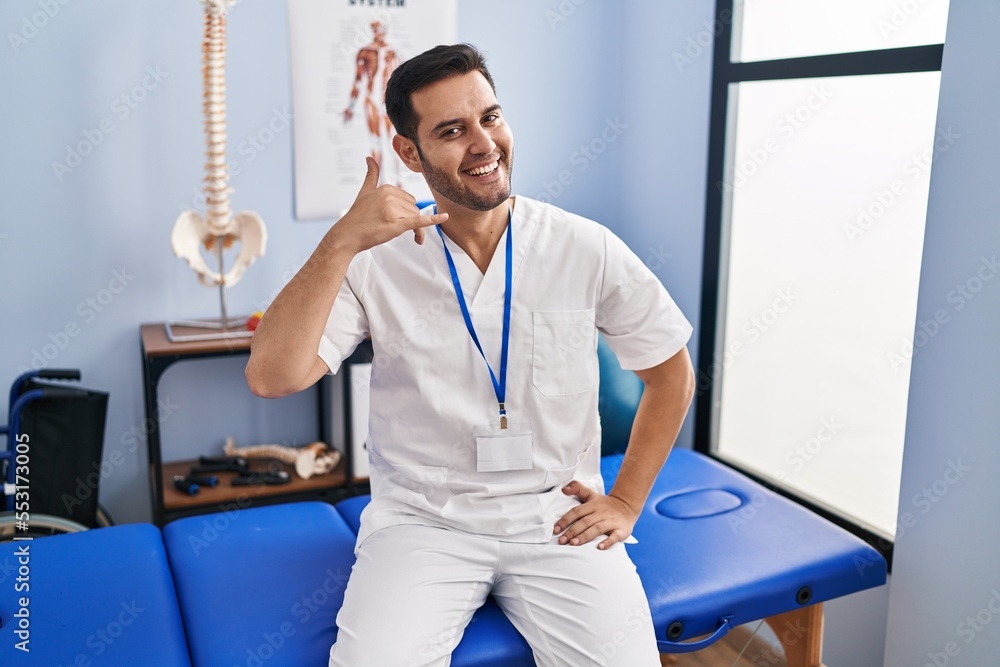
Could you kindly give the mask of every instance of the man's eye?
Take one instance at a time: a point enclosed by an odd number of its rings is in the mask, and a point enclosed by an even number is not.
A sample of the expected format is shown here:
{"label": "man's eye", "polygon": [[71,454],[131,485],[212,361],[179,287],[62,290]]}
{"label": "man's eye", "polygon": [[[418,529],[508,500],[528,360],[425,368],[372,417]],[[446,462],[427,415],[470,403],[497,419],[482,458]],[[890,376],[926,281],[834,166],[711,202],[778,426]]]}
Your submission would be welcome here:
{"label": "man's eye", "polygon": [[499,119],[499,115],[497,114],[489,114],[484,118],[484,122],[488,123],[493,122]]}

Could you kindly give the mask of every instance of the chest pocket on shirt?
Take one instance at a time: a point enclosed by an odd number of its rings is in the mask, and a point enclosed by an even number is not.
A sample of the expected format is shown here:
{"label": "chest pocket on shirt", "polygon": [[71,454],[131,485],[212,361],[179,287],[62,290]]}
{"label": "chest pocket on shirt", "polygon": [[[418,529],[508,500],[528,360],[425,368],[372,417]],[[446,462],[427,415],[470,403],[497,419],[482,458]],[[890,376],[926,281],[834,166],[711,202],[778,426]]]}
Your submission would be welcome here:
{"label": "chest pocket on shirt", "polygon": [[566,311],[534,311],[533,316],[533,385],[545,396],[561,396],[578,394],[593,388],[597,375],[595,309]]}

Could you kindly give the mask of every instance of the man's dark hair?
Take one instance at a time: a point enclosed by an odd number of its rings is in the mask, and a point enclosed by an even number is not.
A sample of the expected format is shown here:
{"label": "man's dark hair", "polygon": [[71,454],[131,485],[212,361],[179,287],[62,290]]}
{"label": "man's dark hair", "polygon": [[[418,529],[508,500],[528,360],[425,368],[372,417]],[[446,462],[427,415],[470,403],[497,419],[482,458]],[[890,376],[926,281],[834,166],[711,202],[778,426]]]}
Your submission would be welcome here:
{"label": "man's dark hair", "polygon": [[450,77],[475,71],[481,72],[495,93],[495,85],[486,65],[484,57],[474,46],[467,44],[437,46],[404,62],[394,70],[387,84],[385,101],[387,113],[397,133],[417,143],[417,128],[419,120],[412,104],[412,94],[423,87]]}

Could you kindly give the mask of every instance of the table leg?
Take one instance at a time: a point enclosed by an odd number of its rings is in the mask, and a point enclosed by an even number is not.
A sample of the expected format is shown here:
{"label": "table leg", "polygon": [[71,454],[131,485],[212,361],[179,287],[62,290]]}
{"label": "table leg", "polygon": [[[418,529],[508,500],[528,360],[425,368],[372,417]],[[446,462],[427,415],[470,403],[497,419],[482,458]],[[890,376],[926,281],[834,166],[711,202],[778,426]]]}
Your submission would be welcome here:
{"label": "table leg", "polygon": [[767,622],[779,640],[785,653],[787,667],[822,667],[821,662],[822,634],[823,626],[822,603],[812,605],[767,618]]}

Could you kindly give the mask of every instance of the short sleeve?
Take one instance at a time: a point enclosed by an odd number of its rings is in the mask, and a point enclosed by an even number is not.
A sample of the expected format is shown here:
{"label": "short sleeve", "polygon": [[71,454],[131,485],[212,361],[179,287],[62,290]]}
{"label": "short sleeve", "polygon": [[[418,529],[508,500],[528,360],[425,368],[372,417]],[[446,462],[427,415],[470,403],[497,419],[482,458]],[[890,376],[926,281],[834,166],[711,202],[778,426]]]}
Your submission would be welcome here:
{"label": "short sleeve", "polygon": [[357,255],[349,267],[328,319],[320,341],[318,355],[327,365],[332,373],[336,373],[344,360],[352,354],[358,345],[369,333],[368,317],[362,302],[362,296],[370,264],[367,253]]}
{"label": "short sleeve", "polygon": [[614,234],[605,229],[605,259],[602,285],[596,316],[597,326],[616,355],[622,368],[629,370],[641,370],[653,367],[672,357],[686,345],[692,334],[692,327],[655,274]]}

